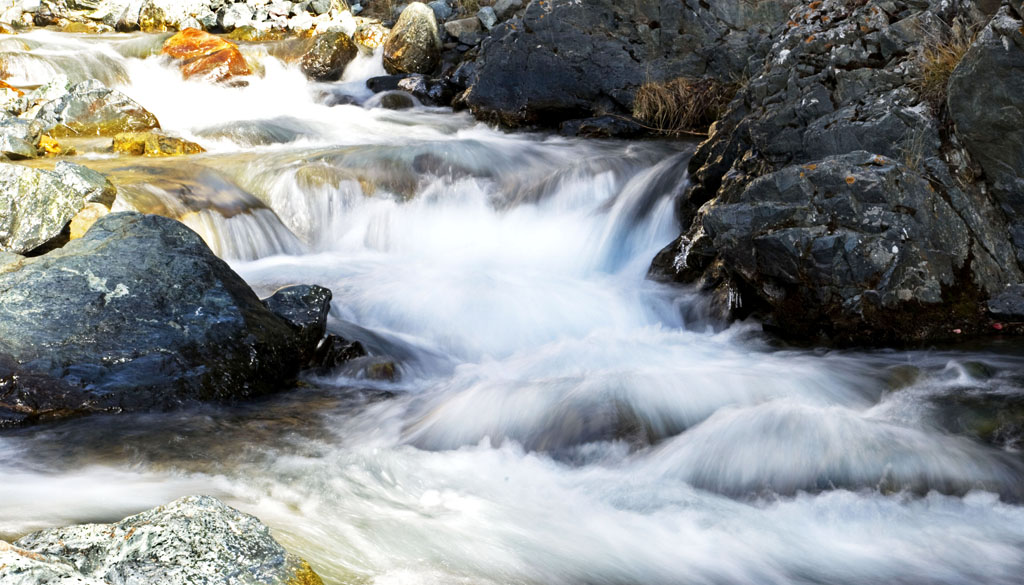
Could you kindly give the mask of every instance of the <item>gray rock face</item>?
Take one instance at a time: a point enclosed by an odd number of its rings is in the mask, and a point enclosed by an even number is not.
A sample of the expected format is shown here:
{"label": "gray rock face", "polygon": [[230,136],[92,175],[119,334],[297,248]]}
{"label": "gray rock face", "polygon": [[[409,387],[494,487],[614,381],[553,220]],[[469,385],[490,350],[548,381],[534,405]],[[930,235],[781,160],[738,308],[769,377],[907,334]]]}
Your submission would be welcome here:
{"label": "gray rock face", "polygon": [[72,585],[113,585],[144,583],[167,585],[322,585],[321,581],[306,562],[288,553],[273,539],[268,528],[252,516],[239,512],[208,496],[190,496],[112,524],[91,524],[43,531],[28,535],[11,545],[0,542],[0,581],[6,585]]}
{"label": "gray rock face", "polygon": [[630,113],[636,89],[647,81],[665,81],[673,78],[710,76],[728,81],[744,73],[750,56],[767,51],[767,31],[785,22],[786,9],[799,3],[791,0],[725,0],[707,3],[697,0],[586,0],[554,0],[530,3],[521,19],[512,19],[495,27],[490,38],[483,43],[467,103],[477,117],[511,126],[536,124],[555,125],[566,119],[590,117],[598,113]]}
{"label": "gray rock face", "polygon": [[105,177],[85,167],[61,161],[53,171],[49,171],[0,162],[0,251],[22,254],[35,249],[58,236],[75,215],[88,203],[95,202],[109,206],[116,195],[116,190]]}
{"label": "gray rock face", "polygon": [[0,120],[0,153],[13,160],[35,158],[38,154],[38,149],[43,127],[42,123],[37,121],[11,117]]}
{"label": "gray rock face", "polygon": [[956,125],[956,131],[974,160],[980,164],[997,200],[1010,217],[1019,261],[1024,261],[1024,34],[1024,21],[1008,6],[1003,8],[982,31],[953,73],[949,84],[948,105],[950,114]]}
{"label": "gray rock face", "polygon": [[[228,400],[265,394],[286,388],[315,347],[302,347],[312,339],[269,310],[235,272],[209,250],[199,236],[175,220],[132,213],[113,213],[100,218],[83,237],[36,259],[8,255],[0,270],[0,354],[8,356],[19,370],[48,377],[81,392],[84,401],[66,405],[71,412],[150,410],[172,408],[192,400]],[[9,424],[39,416],[31,406],[42,399],[16,390],[5,395],[0,382],[0,420],[9,415]],[[321,303],[308,312],[324,309]]]}
{"label": "gray rock face", "polygon": [[861,6],[840,0],[826,0],[815,8],[794,9],[791,25],[774,44],[762,72],[744,88],[689,163],[693,183],[679,206],[686,232],[655,259],[651,273],[656,278],[695,283],[713,295],[715,308],[725,319],[755,314],[780,335],[796,341],[875,345],[950,338],[986,329],[985,299],[1023,278],[1008,237],[1006,218],[971,176],[965,152],[942,126],[931,106],[917,93],[914,82],[920,72],[915,50],[926,36],[947,34],[945,19],[975,14],[969,1],[951,12],[947,4],[925,9],[912,2],[871,0]]}
{"label": "gray rock face", "polygon": [[94,80],[87,80],[71,87],[68,93],[44,105],[35,117],[43,123],[45,130],[55,136],[112,136],[121,132],[142,131],[161,127],[155,116],[129,97]]}
{"label": "gray rock face", "polygon": [[348,35],[341,31],[333,31],[318,36],[314,39],[312,47],[303,56],[301,62],[302,71],[311,79],[318,81],[336,81],[342,78],[345,68],[358,55],[358,48]]}
{"label": "gray rock face", "polygon": [[441,42],[438,32],[438,25],[433,10],[421,2],[414,2],[404,9],[384,45],[383,61],[385,69],[391,74],[410,73],[430,74],[439,66],[441,57]]}

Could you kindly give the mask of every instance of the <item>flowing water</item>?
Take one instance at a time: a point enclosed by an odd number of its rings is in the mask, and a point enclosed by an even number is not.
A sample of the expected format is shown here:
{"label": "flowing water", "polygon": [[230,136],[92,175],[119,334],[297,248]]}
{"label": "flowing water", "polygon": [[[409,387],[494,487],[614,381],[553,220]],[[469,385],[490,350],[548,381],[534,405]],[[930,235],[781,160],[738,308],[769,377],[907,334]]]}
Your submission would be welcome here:
{"label": "flowing water", "polygon": [[301,388],[254,404],[200,407],[174,413],[92,418],[0,435],[0,538],[67,523],[111,521],[187,494],[208,493],[262,518],[289,549],[310,560],[328,583],[619,584],[1007,584],[1024,582],[1024,462],[1015,439],[1024,433],[1024,355],[1009,342],[976,350],[843,352],[780,349],[747,323],[725,328],[705,318],[700,296],[644,280],[650,258],[678,233],[671,202],[683,186],[692,144],[602,142],[497,132],[460,113],[422,107],[400,112],[375,108],[361,81],[381,71],[378,57],[362,56],[339,84],[312,84],[265,45],[244,47],[265,73],[242,89],[182,81],[174,68],[152,54],[161,36],[80,37],[37,32],[1,41],[12,83],[38,84],[61,70],[73,79],[99,77],[147,106],[169,131],[206,145],[207,155],[167,160],[117,158],[85,140],[78,161],[110,174],[122,189],[116,206],[165,213],[188,223],[262,295],[291,283],[318,283],[334,290],[331,330],[364,341],[377,362],[394,360],[398,377],[374,376],[365,361],[329,374],[307,377]]}

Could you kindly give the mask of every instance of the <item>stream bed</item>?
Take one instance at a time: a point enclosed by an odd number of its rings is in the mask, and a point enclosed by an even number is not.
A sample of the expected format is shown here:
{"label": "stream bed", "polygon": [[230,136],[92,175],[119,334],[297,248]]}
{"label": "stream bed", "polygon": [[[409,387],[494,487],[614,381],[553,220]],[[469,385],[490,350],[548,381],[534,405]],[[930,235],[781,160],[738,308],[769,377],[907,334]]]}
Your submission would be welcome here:
{"label": "stream bed", "polygon": [[765,338],[756,322],[723,326],[708,319],[700,295],[646,280],[650,259],[679,233],[672,202],[684,189],[693,142],[584,141],[551,135],[503,133],[450,110],[421,107],[397,112],[377,107],[364,81],[383,72],[378,56],[361,56],[335,85],[313,83],[261,43],[242,47],[264,70],[244,88],[189,81],[152,51],[164,37],[153,35],[80,36],[39,31],[0,40],[11,84],[42,84],[59,72],[76,81],[96,76],[154,112],[166,131],[201,143],[208,153],[183,158],[151,159],[113,156],[98,141],[82,140],[74,160],[108,174],[121,190],[116,206],[177,217],[198,232],[262,297],[289,283],[316,283],[334,291],[330,330],[361,341],[379,363],[395,364],[394,376],[374,376],[358,366],[305,377],[300,388],[258,402],[169,413],[90,418],[0,434],[0,539],[70,523],[109,522],[188,494],[210,494],[263,520],[288,549],[309,561],[328,584],[370,584],[1018,584],[1024,581],[1024,460],[1024,350],[1010,340],[970,349],[846,351],[792,349]]}

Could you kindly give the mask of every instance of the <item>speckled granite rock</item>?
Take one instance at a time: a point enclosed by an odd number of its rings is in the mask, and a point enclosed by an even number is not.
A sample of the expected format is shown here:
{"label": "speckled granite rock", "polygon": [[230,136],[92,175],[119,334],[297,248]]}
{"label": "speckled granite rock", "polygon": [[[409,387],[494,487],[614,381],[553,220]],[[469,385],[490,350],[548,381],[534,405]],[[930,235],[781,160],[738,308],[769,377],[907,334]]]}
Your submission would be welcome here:
{"label": "speckled granite rock", "polygon": [[287,553],[273,538],[268,528],[253,516],[239,512],[209,496],[190,496],[112,524],[89,524],[43,531],[28,535],[11,545],[0,542],[0,581],[5,585],[142,585],[322,585],[322,581],[304,560]]}

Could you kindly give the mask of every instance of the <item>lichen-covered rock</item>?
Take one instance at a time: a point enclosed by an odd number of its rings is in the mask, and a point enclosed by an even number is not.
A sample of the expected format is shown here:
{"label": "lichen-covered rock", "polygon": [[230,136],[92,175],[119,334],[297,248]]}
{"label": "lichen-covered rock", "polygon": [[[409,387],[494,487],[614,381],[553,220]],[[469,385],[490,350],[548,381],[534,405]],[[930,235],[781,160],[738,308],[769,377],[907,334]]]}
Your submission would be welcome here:
{"label": "lichen-covered rock", "polygon": [[[284,319],[272,313],[228,265],[214,255],[197,234],[173,219],[135,213],[113,213],[98,219],[84,236],[42,256],[31,258],[12,257],[0,270],[0,353],[9,357],[23,371],[55,379],[85,394],[86,402],[67,405],[70,414],[85,411],[133,411],[174,408],[187,401],[239,399],[279,391],[290,385],[307,355],[314,352]],[[0,402],[20,404],[20,415],[32,417],[32,395],[15,394]],[[48,410],[60,411],[51,401]]]}
{"label": "lichen-covered rock", "polygon": [[130,132],[117,134],[113,139],[112,148],[114,152],[138,156],[149,156],[153,157],[170,156],[177,156],[202,153],[206,150],[201,146],[193,142],[155,131],[147,132]]}
{"label": "lichen-covered rock", "polygon": [[346,67],[358,55],[358,48],[349,36],[342,31],[333,31],[317,36],[314,40],[310,49],[301,58],[301,69],[306,76],[315,81],[336,81],[341,79]]}
{"label": "lichen-covered rock", "polygon": [[419,73],[428,74],[434,72],[440,63],[442,45],[438,32],[438,25],[433,10],[421,2],[413,2],[407,6],[392,29],[390,35],[384,44],[383,63],[386,70],[391,74],[408,73]]}
{"label": "lichen-covered rock", "polygon": [[689,163],[692,185],[678,204],[684,234],[656,258],[651,271],[656,278],[694,283],[712,295],[715,311],[725,318],[759,317],[780,336],[800,342],[880,345],[948,339],[989,330],[985,299],[1024,278],[1009,240],[1006,218],[972,176],[967,155],[916,85],[922,69],[918,53],[923,41],[948,35],[953,17],[971,20],[979,14],[970,2],[923,4],[899,0],[869,0],[863,3],[823,0],[793,10],[788,26],[772,47],[762,71],[743,88]]}
{"label": "lichen-covered rock", "polygon": [[6,585],[72,585],[118,585],[139,583],[167,585],[322,585],[322,581],[305,561],[287,552],[273,538],[268,528],[253,516],[239,512],[208,496],[190,496],[112,524],[91,524],[41,531],[21,538],[13,546],[0,542],[0,581]]}
{"label": "lichen-covered rock", "polygon": [[43,124],[37,120],[28,120],[19,118],[7,117],[0,121],[0,153],[12,160],[34,158],[39,155],[39,148],[43,130]]}
{"label": "lichen-covered rock", "polygon": [[[786,10],[799,3],[794,0],[717,0],[711,3],[697,0],[551,0],[529,3],[523,16],[497,25],[482,45],[467,102],[476,117],[510,126],[539,125],[555,126],[567,119],[591,117],[598,114],[629,114],[636,89],[648,81],[660,82],[679,77],[710,76],[726,82],[744,76],[750,57],[765,53],[769,45],[768,32],[786,21]],[[448,30],[464,42],[461,30]]]}
{"label": "lichen-covered rock", "polygon": [[155,116],[129,97],[118,91],[106,87],[96,80],[87,80],[70,87],[67,93],[44,104],[35,117],[43,123],[45,131],[55,137],[70,136],[112,136],[120,132],[149,130],[159,128],[159,123]]}
{"label": "lichen-covered rock", "polygon": [[222,82],[241,76],[251,75],[252,71],[236,45],[216,36],[194,28],[187,28],[167,40],[162,48],[161,53],[169,56],[177,61],[184,77],[189,78],[199,77],[213,81]]}
{"label": "lichen-covered rock", "polygon": [[58,236],[69,222],[91,201],[109,207],[116,195],[116,190],[104,176],[83,166],[62,161],[51,171],[0,162],[0,250],[7,252],[24,253],[35,249]]}

